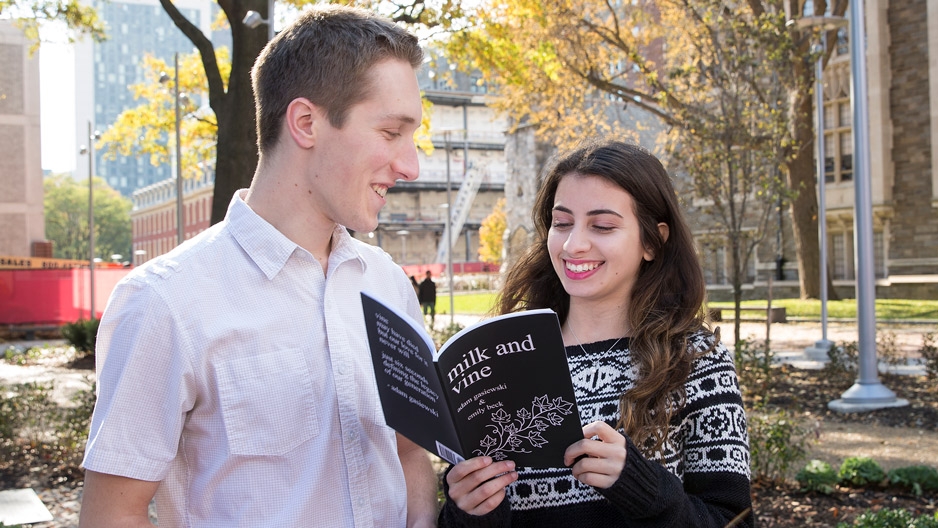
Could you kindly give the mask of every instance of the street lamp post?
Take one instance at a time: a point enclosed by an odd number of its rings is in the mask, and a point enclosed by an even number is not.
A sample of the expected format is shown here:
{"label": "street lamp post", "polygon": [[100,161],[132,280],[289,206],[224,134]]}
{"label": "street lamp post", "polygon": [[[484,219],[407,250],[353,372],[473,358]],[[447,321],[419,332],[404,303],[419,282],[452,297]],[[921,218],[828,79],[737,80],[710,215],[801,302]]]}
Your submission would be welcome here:
{"label": "street lamp post", "polygon": [[[179,88],[179,56],[178,52],[174,54],[174,74],[173,81],[174,87],[175,135],[175,158],[176,176],[175,180],[176,194],[177,245],[182,243],[185,239],[184,232],[184,211],[183,188],[180,132],[181,128],[181,99],[187,99],[186,94],[181,94]],[[162,72],[159,81],[164,84],[170,81],[169,76]]]}
{"label": "street lamp post", "polygon": [[828,406],[833,410],[841,412],[856,412],[909,405],[907,400],[896,398],[895,393],[879,382],[875,335],[876,330],[875,313],[875,277],[873,261],[872,196],[869,164],[869,121],[867,92],[864,0],[858,0],[850,4],[851,14],[849,23],[851,56],[851,99],[854,133],[854,184],[855,190],[854,229],[857,269],[856,286],[858,335],[859,341],[859,374],[857,382],[843,393],[840,399],[830,402]]}
{"label": "street lamp post", "polygon": [[268,40],[272,40],[275,36],[274,21],[274,14],[275,0],[268,0],[268,16],[265,20],[257,11],[249,10],[246,14],[242,21],[249,28],[253,29],[262,24],[267,24],[268,30]]}
{"label": "street lamp post", "polygon": [[176,192],[177,224],[177,244],[182,244],[185,238],[184,233],[184,214],[183,181],[181,153],[180,124],[181,119],[180,110],[179,69],[179,56],[178,52],[174,54],[174,88],[175,110],[175,140],[176,162]]}
{"label": "street lamp post", "polygon": [[812,46],[812,51],[817,54],[815,73],[815,96],[816,118],[815,138],[816,146],[816,164],[819,206],[818,222],[819,228],[821,317],[822,337],[804,351],[809,358],[823,360],[827,358],[828,351],[835,344],[828,339],[828,263],[826,207],[825,135],[823,85],[823,62],[827,46],[826,33],[846,25],[847,21],[842,17],[824,16],[803,17],[796,22],[798,29],[816,28],[820,33],[819,42]]}
{"label": "street lamp post", "polygon": [[402,245],[402,264],[407,264],[407,253],[406,242],[407,236],[411,233],[407,230],[402,229],[395,233],[401,237]]}
{"label": "street lamp post", "polygon": [[100,138],[100,133],[93,131],[92,123],[89,119],[87,128],[89,143],[87,147],[84,146],[80,147],[80,154],[88,154],[88,184],[89,196],[88,215],[89,237],[89,273],[90,303],[89,320],[96,319],[95,298],[95,246],[93,201],[93,179],[94,157],[94,142]]}
{"label": "street lamp post", "polygon": [[447,268],[450,309],[450,326],[454,326],[454,286],[452,256],[452,211],[451,188],[450,143],[450,131],[444,131],[444,142],[446,157],[446,193],[447,199],[446,206],[446,227],[445,231],[447,235],[446,245],[447,249]]}

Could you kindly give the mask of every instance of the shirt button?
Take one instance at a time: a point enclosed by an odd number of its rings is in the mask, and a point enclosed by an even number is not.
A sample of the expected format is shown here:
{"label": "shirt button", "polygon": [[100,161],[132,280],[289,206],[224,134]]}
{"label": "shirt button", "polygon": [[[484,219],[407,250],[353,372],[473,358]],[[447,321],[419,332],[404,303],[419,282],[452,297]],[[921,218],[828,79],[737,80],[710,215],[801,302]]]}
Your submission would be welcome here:
{"label": "shirt button", "polygon": [[344,364],[340,364],[339,369],[338,368],[340,375],[347,375],[348,371],[348,367]]}

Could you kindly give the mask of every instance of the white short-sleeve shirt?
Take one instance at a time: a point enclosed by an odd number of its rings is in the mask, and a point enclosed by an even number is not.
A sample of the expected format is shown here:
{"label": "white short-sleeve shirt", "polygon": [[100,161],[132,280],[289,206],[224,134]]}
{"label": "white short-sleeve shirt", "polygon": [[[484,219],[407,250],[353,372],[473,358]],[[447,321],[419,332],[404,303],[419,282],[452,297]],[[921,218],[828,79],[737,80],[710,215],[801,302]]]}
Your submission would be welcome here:
{"label": "white short-sleeve shirt", "polygon": [[98,396],[84,462],[88,470],[161,483],[155,496],[160,527],[295,527],[318,526],[393,527],[406,525],[406,490],[394,432],[385,424],[378,399],[359,296],[360,290],[375,292],[420,320],[420,311],[413,288],[403,271],[382,250],[353,239],[341,226],[335,230],[327,277],[314,257],[253,212],[238,192],[231,202],[225,220],[167,254],[133,271],[115,288],[101,321],[97,344]]}

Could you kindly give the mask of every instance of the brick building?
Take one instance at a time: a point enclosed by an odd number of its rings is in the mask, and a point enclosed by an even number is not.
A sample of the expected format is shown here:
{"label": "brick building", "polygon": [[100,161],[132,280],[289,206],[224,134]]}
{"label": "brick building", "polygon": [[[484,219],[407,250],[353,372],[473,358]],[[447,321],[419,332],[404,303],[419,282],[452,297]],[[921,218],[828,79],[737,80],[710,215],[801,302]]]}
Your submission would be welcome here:
{"label": "brick building", "polygon": [[[133,264],[138,265],[152,258],[167,252],[177,245],[177,237],[176,188],[175,179],[167,179],[135,191],[132,195],[133,207],[131,214],[132,230]],[[185,239],[191,238],[209,227],[214,180],[214,171],[205,171],[200,179],[184,179],[183,184],[184,227],[183,231]]]}
{"label": "brick building", "polygon": [[0,20],[0,120],[0,209],[0,255],[17,256],[51,256],[44,253],[33,255],[33,248],[47,248],[45,236],[40,140],[39,53],[30,55],[28,42],[20,29],[14,26],[10,20]]}

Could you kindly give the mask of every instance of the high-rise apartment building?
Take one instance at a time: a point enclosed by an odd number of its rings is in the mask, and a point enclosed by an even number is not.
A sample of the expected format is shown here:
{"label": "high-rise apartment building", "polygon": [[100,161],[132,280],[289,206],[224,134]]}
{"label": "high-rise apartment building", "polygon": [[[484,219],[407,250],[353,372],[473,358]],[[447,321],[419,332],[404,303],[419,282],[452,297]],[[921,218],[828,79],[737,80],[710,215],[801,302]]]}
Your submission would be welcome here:
{"label": "high-rise apartment building", "polygon": [[[100,43],[92,43],[87,39],[76,46],[76,145],[87,145],[89,141],[87,127],[89,121],[93,123],[94,130],[102,131],[112,124],[121,112],[143,103],[134,98],[128,86],[146,81],[142,61],[147,54],[163,59],[172,68],[174,53],[191,53],[195,50],[192,44],[173,23],[157,0],[121,0],[107,1],[95,0],[94,4],[102,20],[106,23],[108,39]],[[153,167],[148,156],[123,157],[113,160],[104,160],[102,152],[96,151],[94,163],[95,175],[104,178],[109,186],[130,197],[135,190],[175,176],[172,163]],[[178,9],[216,43],[223,43],[227,32],[212,33],[211,24],[217,6],[211,0],[181,0],[174,3]],[[86,157],[76,152],[76,178],[87,178],[88,162]]]}

